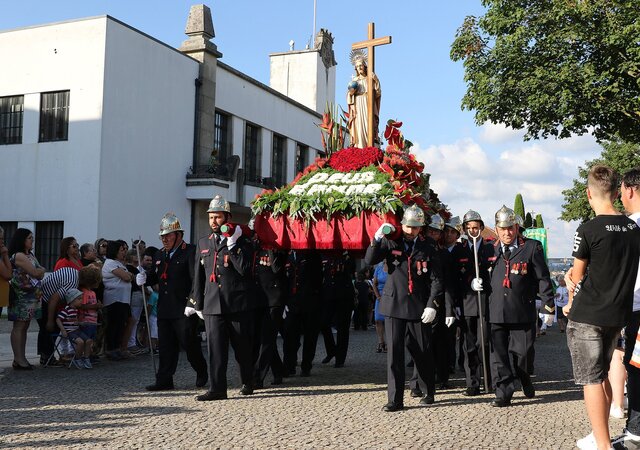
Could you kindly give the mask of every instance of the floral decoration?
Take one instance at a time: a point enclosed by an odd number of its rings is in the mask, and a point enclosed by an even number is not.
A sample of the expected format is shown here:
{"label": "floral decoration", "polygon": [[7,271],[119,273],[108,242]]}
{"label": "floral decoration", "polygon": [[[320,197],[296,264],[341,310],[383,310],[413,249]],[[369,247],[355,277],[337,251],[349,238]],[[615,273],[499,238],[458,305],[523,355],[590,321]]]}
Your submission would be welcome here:
{"label": "floral decoration", "polygon": [[348,147],[332,154],[328,161],[328,165],[332,168],[341,172],[350,172],[364,168],[380,162],[383,157],[383,152],[379,149],[375,147],[369,147],[362,149],[352,147]]}

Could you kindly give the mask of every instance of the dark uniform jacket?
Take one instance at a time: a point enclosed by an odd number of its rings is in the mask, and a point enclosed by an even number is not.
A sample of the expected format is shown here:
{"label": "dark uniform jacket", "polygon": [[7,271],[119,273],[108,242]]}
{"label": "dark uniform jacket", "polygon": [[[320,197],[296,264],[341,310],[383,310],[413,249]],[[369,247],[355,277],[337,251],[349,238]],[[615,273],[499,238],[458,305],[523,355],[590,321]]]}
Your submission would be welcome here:
{"label": "dark uniform jacket", "polygon": [[[374,239],[365,254],[365,263],[373,266],[386,258],[388,269],[388,277],[381,297],[379,309],[380,314],[390,317],[408,320],[420,320],[423,312],[426,307],[437,309],[439,305],[437,301],[443,291],[442,270],[440,258],[432,239],[419,236],[415,242],[410,256],[406,254],[404,239],[390,240],[384,237],[379,241]],[[412,292],[410,292],[410,281],[412,285]]]}
{"label": "dark uniform jacket", "polygon": [[355,262],[351,256],[338,253],[324,253],[322,256],[322,278],[323,282],[322,287],[323,297],[323,301],[335,301],[336,306],[340,309],[347,309],[352,310],[355,302],[355,289],[353,284],[353,280],[355,273]]}
{"label": "dark uniform jacket", "polygon": [[454,306],[458,303],[460,296],[460,286],[458,278],[457,262],[455,258],[455,255],[446,248],[439,248],[438,251],[440,256],[443,276],[443,292],[439,299],[440,306],[441,310],[439,312],[440,316],[445,317],[454,317]]}
{"label": "dark uniform jacket", "polygon": [[265,250],[260,248],[259,244],[256,245],[253,261],[253,272],[255,281],[262,294],[261,302],[267,302],[260,305],[262,307],[271,307],[269,308],[284,306],[286,295],[286,276],[285,271],[286,255],[282,252],[271,250]]}
{"label": "dark uniform jacket", "polygon": [[489,322],[494,323],[532,323],[537,319],[536,310],[536,296],[540,297],[543,304],[553,306],[553,291],[548,267],[545,261],[541,243],[536,240],[519,237],[517,248],[511,250],[511,256],[508,262],[508,279],[511,287],[504,286],[506,282],[507,263],[504,259],[500,241],[495,242],[491,276],[491,293],[489,299]]}
{"label": "dark uniform jacket", "polygon": [[[461,315],[469,317],[479,317],[478,304],[478,296],[477,292],[471,289],[471,281],[476,277],[475,268],[474,250],[469,244],[461,243],[456,251],[456,257],[461,275],[461,291],[462,300],[460,303]],[[483,310],[486,316],[488,309],[488,298],[491,292],[491,279],[489,269],[494,261],[494,247],[492,243],[487,242],[483,239],[479,245],[478,254],[478,264],[480,277],[483,281],[483,291],[481,291],[481,297],[483,301]],[[470,241],[472,246],[474,241]]]}
{"label": "dark uniform jacket", "polygon": [[288,282],[288,307],[295,312],[310,311],[319,308],[320,293],[322,284],[322,266],[319,253],[315,251],[294,251],[289,253],[286,265],[286,271]]}
{"label": "dark uniform jacket", "polygon": [[169,257],[169,253],[163,250],[159,250],[156,254],[154,260],[154,276],[158,283],[158,294],[157,315],[158,319],[174,319],[182,317],[192,288],[192,284],[194,273],[194,262],[195,246],[184,242],[174,251],[173,256]]}
{"label": "dark uniform jacket", "polygon": [[256,299],[255,286],[251,272],[253,257],[252,245],[243,235],[238,239],[235,246],[230,250],[227,246],[227,239],[223,238],[221,243],[216,243],[216,234],[212,233],[211,235],[200,239],[197,247],[194,282],[191,302],[195,309],[203,312],[203,314],[218,315],[254,310],[259,306]]}

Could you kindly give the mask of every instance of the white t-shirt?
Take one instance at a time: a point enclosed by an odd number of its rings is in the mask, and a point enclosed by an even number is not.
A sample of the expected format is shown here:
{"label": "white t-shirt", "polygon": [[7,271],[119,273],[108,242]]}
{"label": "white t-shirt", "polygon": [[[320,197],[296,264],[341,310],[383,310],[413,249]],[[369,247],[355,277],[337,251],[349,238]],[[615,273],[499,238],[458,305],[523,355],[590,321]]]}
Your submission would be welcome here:
{"label": "white t-shirt", "polygon": [[[636,279],[634,290],[634,294],[633,311],[635,312],[640,311],[640,269]],[[630,219],[633,220],[640,226],[640,211],[629,216]]]}
{"label": "white t-shirt", "polygon": [[107,258],[102,268],[102,272],[104,288],[103,301],[104,306],[110,305],[116,302],[130,304],[131,298],[131,290],[132,286],[130,282],[126,282],[114,274],[113,271],[120,268],[126,271],[127,269],[123,264],[116,260],[110,259]]}

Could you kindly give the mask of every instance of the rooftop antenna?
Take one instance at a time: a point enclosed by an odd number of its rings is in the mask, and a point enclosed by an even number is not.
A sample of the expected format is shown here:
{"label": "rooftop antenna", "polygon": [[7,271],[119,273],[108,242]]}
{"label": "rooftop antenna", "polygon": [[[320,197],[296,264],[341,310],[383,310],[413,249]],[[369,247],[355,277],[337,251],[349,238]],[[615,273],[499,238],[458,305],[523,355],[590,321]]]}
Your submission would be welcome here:
{"label": "rooftop antenna", "polygon": [[312,43],[316,35],[316,14],[317,4],[317,0],[314,0],[313,20],[313,24]]}
{"label": "rooftop antenna", "polygon": [[295,46],[295,42],[293,39],[289,41],[290,52],[291,51],[293,51]]}

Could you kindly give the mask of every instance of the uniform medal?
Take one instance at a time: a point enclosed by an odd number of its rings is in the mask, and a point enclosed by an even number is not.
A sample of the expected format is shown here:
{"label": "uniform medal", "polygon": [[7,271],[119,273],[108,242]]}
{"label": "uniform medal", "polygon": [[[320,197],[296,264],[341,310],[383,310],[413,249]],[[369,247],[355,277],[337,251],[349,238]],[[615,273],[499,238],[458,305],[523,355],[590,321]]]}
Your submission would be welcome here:
{"label": "uniform medal", "polygon": [[422,261],[422,272],[426,274],[427,272],[427,261]]}
{"label": "uniform medal", "polygon": [[229,267],[228,261],[229,257],[228,255],[224,255],[223,264],[224,268]]}
{"label": "uniform medal", "polygon": [[421,275],[422,273],[422,268],[421,261],[417,261],[417,275]]}
{"label": "uniform medal", "polygon": [[521,272],[524,276],[525,275],[528,273],[527,263],[522,263],[522,268]]}

